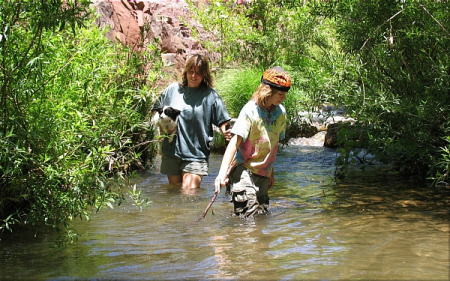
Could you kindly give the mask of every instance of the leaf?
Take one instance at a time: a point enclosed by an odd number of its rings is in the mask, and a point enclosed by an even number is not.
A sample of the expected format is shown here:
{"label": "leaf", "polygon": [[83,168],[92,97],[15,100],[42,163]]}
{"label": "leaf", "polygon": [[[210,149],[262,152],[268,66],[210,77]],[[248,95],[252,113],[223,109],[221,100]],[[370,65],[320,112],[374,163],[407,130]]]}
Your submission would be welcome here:
{"label": "leaf", "polygon": [[64,29],[65,25],[66,22],[63,20],[60,25],[59,32],[60,30],[60,32]]}
{"label": "leaf", "polygon": [[32,59],[27,63],[27,66],[31,66],[35,64],[37,61],[41,59],[40,57],[36,57]]}

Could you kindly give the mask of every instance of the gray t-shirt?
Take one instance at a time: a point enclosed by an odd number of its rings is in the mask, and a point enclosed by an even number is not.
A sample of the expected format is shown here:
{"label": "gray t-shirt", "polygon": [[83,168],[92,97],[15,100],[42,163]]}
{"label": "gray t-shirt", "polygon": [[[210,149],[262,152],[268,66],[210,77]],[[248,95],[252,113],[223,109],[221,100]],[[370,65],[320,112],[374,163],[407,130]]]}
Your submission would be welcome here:
{"label": "gray t-shirt", "polygon": [[204,89],[196,88],[184,87],[176,83],[172,83],[166,88],[152,107],[152,110],[165,106],[170,106],[181,111],[178,121],[177,132],[173,142],[169,143],[166,137],[162,146],[162,152],[167,155],[178,157],[186,161],[190,161],[207,160],[210,154],[210,144],[213,140],[214,134],[212,125],[218,126],[223,123],[231,119],[221,97],[213,88]]}

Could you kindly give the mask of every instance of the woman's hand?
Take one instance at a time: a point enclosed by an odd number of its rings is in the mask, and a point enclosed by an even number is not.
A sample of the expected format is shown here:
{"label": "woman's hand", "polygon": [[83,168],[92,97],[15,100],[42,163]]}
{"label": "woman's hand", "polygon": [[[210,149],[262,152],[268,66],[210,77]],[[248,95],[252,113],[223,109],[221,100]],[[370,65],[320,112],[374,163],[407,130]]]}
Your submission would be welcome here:
{"label": "woman's hand", "polygon": [[214,183],[215,187],[215,192],[218,193],[220,192],[220,188],[226,185],[229,181],[228,177],[223,175],[218,175],[216,178]]}
{"label": "woman's hand", "polygon": [[226,141],[229,142],[231,140],[232,136],[230,132],[231,132],[231,129],[230,122],[224,122],[220,127],[220,129]]}
{"label": "woman's hand", "polygon": [[228,172],[229,174],[230,165],[239,146],[242,141],[242,137],[237,135],[234,135],[231,139],[225,151],[219,171],[217,178],[216,178],[214,183],[215,187],[215,192],[220,192],[220,188],[224,186],[229,183],[229,179]]}

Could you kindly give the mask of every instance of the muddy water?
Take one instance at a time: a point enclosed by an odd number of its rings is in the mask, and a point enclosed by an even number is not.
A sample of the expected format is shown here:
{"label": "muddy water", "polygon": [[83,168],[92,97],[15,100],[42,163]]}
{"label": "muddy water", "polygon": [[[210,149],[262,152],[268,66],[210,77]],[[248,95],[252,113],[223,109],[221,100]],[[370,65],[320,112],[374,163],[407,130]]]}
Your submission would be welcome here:
{"label": "muddy water", "polygon": [[145,172],[135,182],[152,204],[141,211],[128,202],[112,210],[105,210],[93,216],[90,222],[77,222],[73,225],[81,236],[77,242],[62,249],[54,248],[53,235],[43,235],[36,238],[25,231],[4,237],[0,244],[0,280],[212,280],[317,280],[379,279],[386,280],[449,280],[449,194],[448,190],[434,191],[384,172],[369,171],[363,174],[354,173],[347,182],[336,184],[332,179],[334,169],[335,151],[317,146],[299,145],[289,146],[279,154],[276,170],[276,185],[270,193],[271,198],[270,215],[248,220],[242,220],[230,217],[232,206],[228,198],[221,192],[204,220],[197,221],[213,195],[213,181],[222,156],[216,154],[211,157],[211,175],[205,178],[202,188],[195,193],[184,194],[177,188],[166,185],[166,180],[156,169]]}

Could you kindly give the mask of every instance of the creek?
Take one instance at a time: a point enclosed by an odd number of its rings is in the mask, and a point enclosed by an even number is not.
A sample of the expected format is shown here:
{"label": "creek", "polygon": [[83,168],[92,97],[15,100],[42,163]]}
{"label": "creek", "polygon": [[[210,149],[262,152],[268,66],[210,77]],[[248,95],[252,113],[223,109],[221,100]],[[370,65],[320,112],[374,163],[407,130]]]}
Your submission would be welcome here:
{"label": "creek", "polygon": [[336,183],[333,179],[336,150],[309,143],[301,142],[284,148],[277,156],[275,184],[270,193],[270,215],[244,220],[230,216],[233,208],[228,196],[221,192],[204,219],[197,221],[212,198],[214,191],[213,182],[223,155],[213,154],[210,160],[210,175],[204,178],[202,188],[191,193],[182,193],[179,188],[167,185],[166,177],[158,173],[159,159],[156,159],[155,168],[143,172],[133,182],[152,203],[141,211],[128,200],[113,209],[103,210],[91,217],[91,221],[74,221],[73,226],[80,236],[77,241],[62,248],[55,247],[54,234],[42,234],[35,237],[30,231],[17,231],[3,237],[0,243],[0,280],[269,280],[345,280],[352,279],[375,280],[449,280],[449,189],[433,189],[395,175],[387,170],[368,169],[364,172],[355,172],[345,181]]}

